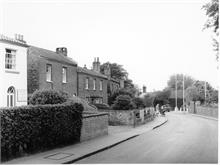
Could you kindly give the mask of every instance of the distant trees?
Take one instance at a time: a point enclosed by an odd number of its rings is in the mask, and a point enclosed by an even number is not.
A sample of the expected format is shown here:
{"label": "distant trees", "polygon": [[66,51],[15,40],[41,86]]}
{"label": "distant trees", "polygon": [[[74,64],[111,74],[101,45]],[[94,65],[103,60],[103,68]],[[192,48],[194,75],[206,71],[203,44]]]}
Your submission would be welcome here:
{"label": "distant trees", "polygon": [[[177,80],[177,89],[183,89],[183,74],[174,74],[176,75],[171,75],[170,78],[167,83],[167,87],[173,89],[175,89],[176,83],[176,78]],[[184,75],[184,89],[186,89],[191,86],[193,85],[191,84],[193,84],[195,80],[190,76],[186,75]]]}

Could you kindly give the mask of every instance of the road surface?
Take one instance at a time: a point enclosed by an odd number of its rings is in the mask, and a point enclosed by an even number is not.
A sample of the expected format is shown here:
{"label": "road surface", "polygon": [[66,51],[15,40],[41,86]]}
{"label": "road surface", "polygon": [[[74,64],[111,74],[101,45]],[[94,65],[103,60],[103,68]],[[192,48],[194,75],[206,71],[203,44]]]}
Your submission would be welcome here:
{"label": "road surface", "polygon": [[179,114],[174,112],[170,112],[165,115],[168,119],[168,122],[162,126],[156,129],[149,132],[143,134],[135,138],[120,144],[114,147],[104,151],[81,160],[74,163],[85,163],[89,164],[94,163],[132,163],[218,163],[218,121],[203,118],[190,115],[191,114]]}

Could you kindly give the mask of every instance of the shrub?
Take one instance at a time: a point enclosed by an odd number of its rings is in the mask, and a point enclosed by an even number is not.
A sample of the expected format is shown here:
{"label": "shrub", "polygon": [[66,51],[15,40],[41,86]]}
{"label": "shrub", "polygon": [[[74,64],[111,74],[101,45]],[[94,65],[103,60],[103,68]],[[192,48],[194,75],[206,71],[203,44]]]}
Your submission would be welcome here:
{"label": "shrub", "polygon": [[145,107],[143,99],[142,99],[138,97],[137,97],[132,100],[136,107],[136,108],[140,109],[138,108],[144,108]]}
{"label": "shrub", "polygon": [[62,91],[51,90],[51,89],[49,90],[37,90],[32,94],[30,98],[29,103],[33,105],[37,105],[54,104],[60,104],[66,102],[68,98],[68,94]]}
{"label": "shrub", "polygon": [[99,109],[106,109],[106,110],[110,109],[109,105],[102,103],[103,104],[100,103],[98,104],[93,104]]}
{"label": "shrub", "polygon": [[131,97],[127,95],[119,95],[116,99],[116,100],[112,106],[112,109],[117,110],[129,110],[134,108],[135,106],[133,102],[132,101]]}
{"label": "shrub", "polygon": [[75,96],[76,97],[72,97],[67,100],[68,103],[79,103],[83,105],[84,111],[97,111],[97,108],[93,105],[89,103],[85,100]]}
{"label": "shrub", "polygon": [[1,121],[1,156],[3,161],[15,157],[20,156],[24,153],[31,153],[44,150],[53,148],[61,145],[70,144],[80,141],[80,134],[82,123],[82,114],[83,108],[81,104],[72,104],[64,103],[66,104],[48,105],[26,106],[8,108],[4,108],[0,109]]}

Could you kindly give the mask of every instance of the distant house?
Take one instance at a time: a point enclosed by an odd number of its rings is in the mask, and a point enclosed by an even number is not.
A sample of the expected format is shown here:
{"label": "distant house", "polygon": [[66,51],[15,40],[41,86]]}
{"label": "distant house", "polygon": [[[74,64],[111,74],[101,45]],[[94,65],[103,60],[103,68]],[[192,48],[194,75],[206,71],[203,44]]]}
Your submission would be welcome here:
{"label": "distant house", "polygon": [[28,95],[32,94],[35,90],[50,89],[60,90],[66,92],[71,96],[78,94],[77,93],[77,63],[70,58],[68,56],[67,52],[67,48],[64,47],[56,48],[56,51],[52,51],[41,48],[30,46],[28,49]]}
{"label": "distant house", "polygon": [[15,106],[26,105],[27,103],[27,48],[28,46],[24,40],[22,35],[17,35],[16,33],[15,38],[10,38],[3,35],[0,35],[0,61],[1,65],[0,70],[1,79],[0,92],[0,107],[11,107]]}
{"label": "distant house", "polygon": [[100,65],[96,63],[95,63],[92,70],[90,70],[85,67],[84,68],[78,67],[77,70],[77,87],[78,85],[77,92],[79,97],[87,100],[88,102],[93,103],[107,103],[107,76],[104,75],[100,73],[97,69],[97,64],[99,70]]}

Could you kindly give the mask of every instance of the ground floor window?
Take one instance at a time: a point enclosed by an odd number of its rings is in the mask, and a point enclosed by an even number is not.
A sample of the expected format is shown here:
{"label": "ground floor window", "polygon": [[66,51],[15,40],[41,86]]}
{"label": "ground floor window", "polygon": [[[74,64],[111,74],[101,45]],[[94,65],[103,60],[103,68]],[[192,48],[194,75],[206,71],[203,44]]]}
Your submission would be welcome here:
{"label": "ground floor window", "polygon": [[7,93],[7,106],[10,107],[14,107],[15,105],[15,88],[11,86],[11,87],[8,88]]}

